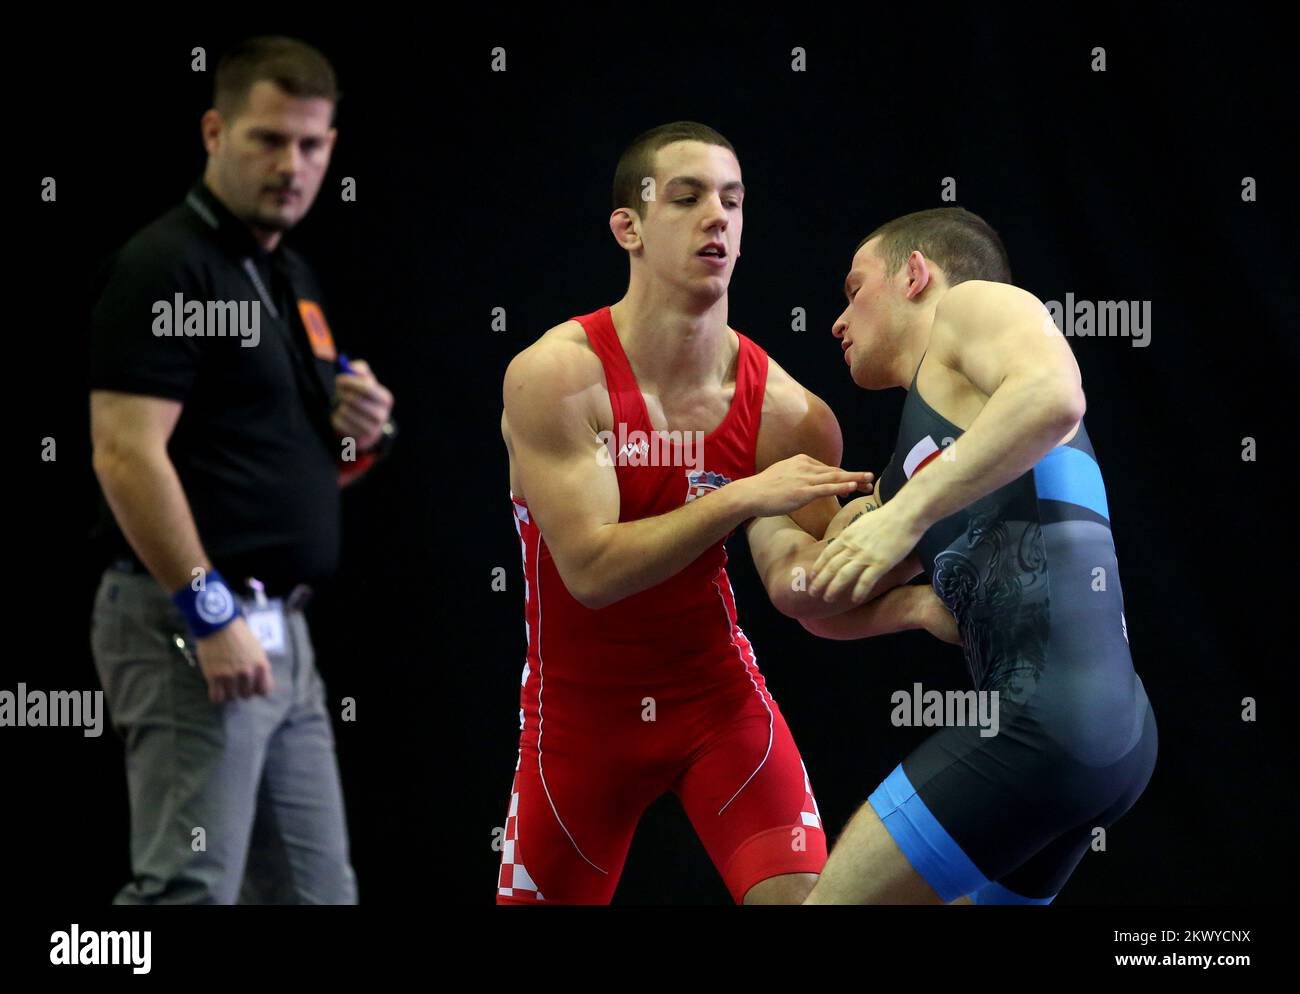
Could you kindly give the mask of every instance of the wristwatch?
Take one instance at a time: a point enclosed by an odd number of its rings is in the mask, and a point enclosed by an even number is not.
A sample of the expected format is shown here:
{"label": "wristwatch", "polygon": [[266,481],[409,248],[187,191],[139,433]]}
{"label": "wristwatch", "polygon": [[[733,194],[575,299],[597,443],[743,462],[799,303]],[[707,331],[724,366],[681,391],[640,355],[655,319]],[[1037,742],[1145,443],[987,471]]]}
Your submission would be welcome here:
{"label": "wristwatch", "polygon": [[386,457],[390,452],[395,442],[398,432],[397,422],[390,417],[382,427],[379,439],[365,454],[374,456],[377,461]]}

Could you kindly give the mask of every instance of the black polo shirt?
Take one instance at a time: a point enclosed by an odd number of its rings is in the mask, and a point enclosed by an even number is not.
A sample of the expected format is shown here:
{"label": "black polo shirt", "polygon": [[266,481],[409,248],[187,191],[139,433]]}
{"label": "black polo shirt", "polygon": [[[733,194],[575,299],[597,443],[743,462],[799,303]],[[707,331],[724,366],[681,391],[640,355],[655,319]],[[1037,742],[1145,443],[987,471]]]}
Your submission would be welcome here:
{"label": "black polo shirt", "polygon": [[[101,267],[93,287],[90,388],[180,400],[184,407],[167,448],[193,513],[201,542],[216,567],[231,582],[257,576],[273,591],[328,577],[336,570],[339,552],[340,508],[337,460],[342,447],[329,423],[335,371],[320,287],[306,261],[282,242],[273,253],[265,252],[247,229],[199,180],[183,202],[138,232]],[[208,301],[243,303],[248,321],[255,301],[259,306],[259,337],[231,333],[218,338]],[[204,334],[158,335],[159,330],[185,331],[184,325],[168,329],[162,317],[176,315],[175,295],[205,304]],[[101,495],[101,518],[95,532],[97,550],[105,560],[131,553]],[[311,323],[315,335],[309,338],[303,317]]]}

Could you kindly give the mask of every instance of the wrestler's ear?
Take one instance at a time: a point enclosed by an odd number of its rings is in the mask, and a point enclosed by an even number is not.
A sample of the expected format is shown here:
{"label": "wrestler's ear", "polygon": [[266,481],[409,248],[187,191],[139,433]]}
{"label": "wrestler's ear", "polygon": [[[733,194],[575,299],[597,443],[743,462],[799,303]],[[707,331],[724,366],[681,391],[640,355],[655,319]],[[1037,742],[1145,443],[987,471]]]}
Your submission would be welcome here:
{"label": "wrestler's ear", "polygon": [[913,250],[907,260],[907,299],[914,299],[929,285],[932,273],[926,258],[919,250]]}
{"label": "wrestler's ear", "polygon": [[626,250],[633,251],[641,247],[640,218],[631,208],[621,207],[613,211],[610,217],[610,229],[620,246]]}

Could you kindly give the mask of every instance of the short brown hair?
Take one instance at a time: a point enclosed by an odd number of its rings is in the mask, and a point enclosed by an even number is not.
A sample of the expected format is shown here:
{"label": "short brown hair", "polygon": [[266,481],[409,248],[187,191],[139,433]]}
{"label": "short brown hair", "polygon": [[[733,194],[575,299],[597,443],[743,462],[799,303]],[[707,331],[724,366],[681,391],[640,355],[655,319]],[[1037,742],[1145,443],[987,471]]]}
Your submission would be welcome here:
{"label": "short brown hair", "polygon": [[679,141],[697,141],[723,147],[735,154],[735,149],[725,137],[708,126],[693,121],[678,121],[657,127],[643,133],[633,140],[621,155],[616,168],[613,186],[613,209],[632,208],[644,219],[647,202],[641,197],[642,182],[645,177],[654,175],[655,155],[660,148]]}
{"label": "short brown hair", "polygon": [[260,81],[271,81],[291,96],[324,98],[337,105],[339,95],[334,70],[322,53],[313,47],[296,39],[279,36],[263,36],[244,40],[222,54],[216,69],[214,83],[214,106],[227,121],[233,120],[243,108],[253,85]]}
{"label": "short brown hair", "polygon": [[917,250],[940,267],[950,288],[971,279],[1011,283],[1011,271],[1006,250],[997,232],[980,217],[962,207],[929,209],[904,215],[880,226],[859,243],[858,249],[874,238],[882,238],[875,251],[885,264],[886,276],[891,277],[902,267],[913,250]]}

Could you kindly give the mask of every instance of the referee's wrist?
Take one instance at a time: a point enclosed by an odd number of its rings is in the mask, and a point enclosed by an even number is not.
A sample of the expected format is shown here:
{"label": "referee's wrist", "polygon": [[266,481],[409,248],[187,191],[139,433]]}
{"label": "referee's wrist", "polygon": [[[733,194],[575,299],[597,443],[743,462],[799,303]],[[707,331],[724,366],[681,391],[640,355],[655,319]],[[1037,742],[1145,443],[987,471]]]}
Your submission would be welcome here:
{"label": "referee's wrist", "polygon": [[197,588],[191,583],[184,586],[172,595],[172,601],[184,616],[190,635],[197,640],[216,633],[234,621],[241,613],[237,600],[221,574],[213,568],[205,572]]}

